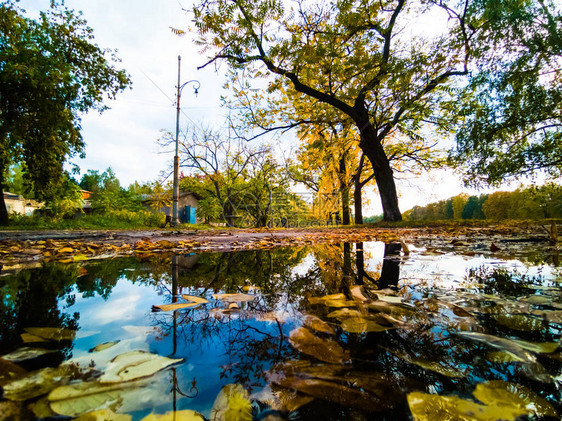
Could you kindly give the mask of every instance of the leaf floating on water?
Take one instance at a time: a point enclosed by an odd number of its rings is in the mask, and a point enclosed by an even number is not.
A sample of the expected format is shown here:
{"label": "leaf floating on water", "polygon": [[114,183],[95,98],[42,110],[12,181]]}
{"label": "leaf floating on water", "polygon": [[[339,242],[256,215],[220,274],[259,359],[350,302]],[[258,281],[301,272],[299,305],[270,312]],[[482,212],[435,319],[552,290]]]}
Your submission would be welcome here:
{"label": "leaf floating on water", "polygon": [[68,380],[67,377],[70,373],[69,366],[61,366],[57,368],[45,368],[28,374],[3,386],[4,397],[14,401],[23,401],[37,397],[45,394],[61,384]]}
{"label": "leaf floating on water", "polygon": [[352,298],[360,302],[366,302],[371,300],[365,296],[362,287],[359,285],[357,285],[350,288],[350,291]]}
{"label": "leaf floating on water", "polygon": [[228,303],[235,302],[245,302],[254,300],[257,297],[254,295],[239,293],[235,293],[237,294],[212,294],[213,298],[217,300],[221,300]]}
{"label": "leaf floating on water", "polygon": [[533,414],[539,417],[549,416],[552,417],[558,417],[558,413],[550,403],[527,388],[518,384],[496,380],[478,384],[473,394],[480,401],[487,405],[500,407],[508,410],[519,411],[519,415],[528,414]]}
{"label": "leaf floating on water", "polygon": [[544,321],[535,317],[518,314],[499,314],[492,317],[499,324],[507,327],[514,330],[530,332],[542,330],[545,326]]}
{"label": "leaf floating on water", "polygon": [[518,343],[514,341],[488,334],[477,332],[456,332],[457,335],[475,341],[484,343],[494,348],[508,351],[520,358],[529,362],[536,362],[536,357]]}
{"label": "leaf floating on water", "polygon": [[204,304],[208,303],[210,302],[206,299],[201,297],[189,295],[184,294],[183,296],[182,294],[182,298],[188,301],[195,303]]}
{"label": "leaf floating on water", "polygon": [[342,309],[334,311],[328,314],[327,317],[331,318],[335,318],[341,321],[341,320],[345,320],[346,318],[353,317],[362,317],[362,313],[360,311],[352,309],[346,308],[342,308]]}
{"label": "leaf floating on water", "polygon": [[402,299],[401,297],[393,296],[379,296],[378,299],[385,302],[392,304],[398,304],[402,303]]}
{"label": "leaf floating on water", "polygon": [[124,353],[117,356],[109,363],[104,374],[98,379],[102,383],[114,383],[130,381],[149,376],[169,366],[183,361],[183,359],[172,359],[155,354],[137,350]]}
{"label": "leaf floating on water", "polygon": [[534,305],[551,305],[552,303],[552,299],[553,298],[542,295],[532,295],[528,297],[520,300],[520,301],[528,303]]}
{"label": "leaf floating on water", "polygon": [[428,360],[421,357],[415,357],[408,354],[395,351],[387,350],[387,351],[408,362],[424,369],[432,371],[451,378],[461,378],[466,377],[467,373],[466,370],[456,366],[456,363],[447,361],[438,361]]}
{"label": "leaf floating on water", "polygon": [[355,407],[371,412],[384,411],[392,407],[393,403],[362,390],[353,388],[337,383],[318,379],[291,377],[280,378],[278,384],[284,387],[294,389],[298,391],[314,397],[338,403],[342,405]]}
{"label": "leaf floating on water", "polygon": [[13,362],[19,362],[24,361],[35,358],[50,353],[56,352],[57,351],[38,348],[23,347],[1,357],[4,359]]}
{"label": "leaf floating on water", "polygon": [[492,362],[497,363],[525,362],[529,362],[527,360],[516,355],[508,351],[495,351],[487,353],[487,359]]}
{"label": "leaf floating on water", "polygon": [[38,336],[32,335],[28,333],[21,333],[20,336],[23,342],[26,343],[34,343],[45,342],[49,342],[49,340],[42,338]]}
{"label": "leaf floating on water", "polygon": [[321,297],[309,297],[308,300],[310,304],[314,305],[319,304],[323,304],[327,301],[332,300],[344,300],[344,301],[348,298],[342,293],[337,293],[335,294],[328,295]]}
{"label": "leaf floating on water", "polygon": [[104,408],[122,401],[125,394],[132,393],[139,388],[139,384],[134,382],[103,385],[96,382],[85,382],[73,385],[61,386],[51,391],[48,397],[51,408],[55,413],[72,417],[92,411]]}
{"label": "leaf floating on water", "polygon": [[238,384],[228,384],[222,388],[216,398],[213,406],[211,410],[210,421],[252,421],[252,405],[249,399],[249,395],[242,385]]}
{"label": "leaf floating on water", "polygon": [[533,352],[540,353],[552,353],[559,348],[559,344],[555,342],[536,343],[520,340],[512,339],[512,341],[523,348]]}
{"label": "leaf floating on water", "polygon": [[27,371],[18,365],[11,362],[0,357],[0,387],[8,383],[18,379],[22,377],[27,374]]}
{"label": "leaf floating on water", "polygon": [[150,414],[142,419],[141,421],[205,421],[205,418],[200,414],[195,411],[191,410],[181,410],[179,411],[171,411],[164,414]]}
{"label": "leaf floating on water", "polygon": [[99,344],[89,350],[88,352],[92,353],[95,352],[99,352],[108,349],[112,347],[120,342],[120,340],[115,340],[117,341],[112,341]]}
{"label": "leaf floating on water", "polygon": [[524,413],[506,408],[491,407],[454,396],[443,396],[435,395],[419,392],[413,392],[408,394],[407,399],[414,421],[428,421],[445,420],[468,421],[478,421],[513,420]]}
{"label": "leaf floating on water", "polygon": [[131,415],[125,414],[117,414],[109,409],[101,409],[99,410],[90,412],[81,415],[76,418],[75,421],[131,421],[132,419]]}
{"label": "leaf floating on water", "polygon": [[394,328],[394,326],[389,324],[385,325],[380,324],[373,320],[368,319],[363,317],[349,317],[342,321],[341,326],[347,332],[360,334],[370,332],[381,332],[389,330]]}
{"label": "leaf floating on water", "polygon": [[200,305],[199,303],[173,303],[171,304],[153,305],[152,307],[152,311],[173,311],[182,309],[189,308]]}
{"label": "leaf floating on water", "polygon": [[349,356],[337,342],[331,339],[322,339],[312,334],[308,329],[301,327],[290,332],[289,341],[294,348],[303,353],[312,356],[317,359],[329,363],[340,364],[349,359]]}
{"label": "leaf floating on water", "polygon": [[316,331],[331,334],[335,334],[334,329],[327,323],[318,317],[313,315],[305,315],[303,319],[304,325]]}
{"label": "leaf floating on water", "polygon": [[52,327],[29,327],[24,329],[28,334],[42,338],[47,340],[60,341],[70,341],[74,339],[76,334],[76,330],[62,328]]}
{"label": "leaf floating on water", "polygon": [[346,300],[327,300],[322,303],[328,307],[338,308],[349,307],[354,307],[358,304],[354,301],[345,299]]}

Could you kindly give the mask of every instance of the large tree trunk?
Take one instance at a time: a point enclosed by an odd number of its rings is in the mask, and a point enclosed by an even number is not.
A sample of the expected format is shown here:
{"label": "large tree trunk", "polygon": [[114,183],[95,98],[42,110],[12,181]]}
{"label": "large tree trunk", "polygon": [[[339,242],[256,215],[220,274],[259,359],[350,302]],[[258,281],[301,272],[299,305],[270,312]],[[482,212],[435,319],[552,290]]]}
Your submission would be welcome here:
{"label": "large tree trunk", "polygon": [[345,225],[350,225],[350,214],[349,210],[350,206],[349,187],[347,176],[346,157],[347,153],[343,153],[339,161],[339,167],[338,176],[340,184],[340,188],[342,204],[342,223],[345,227]]}
{"label": "large tree trunk", "polygon": [[392,168],[375,130],[369,122],[362,126],[358,124],[358,126],[361,130],[361,138],[360,147],[369,159],[372,165],[375,178],[379,191],[383,212],[383,219],[386,221],[401,221],[402,217],[399,208],[395,183]]}

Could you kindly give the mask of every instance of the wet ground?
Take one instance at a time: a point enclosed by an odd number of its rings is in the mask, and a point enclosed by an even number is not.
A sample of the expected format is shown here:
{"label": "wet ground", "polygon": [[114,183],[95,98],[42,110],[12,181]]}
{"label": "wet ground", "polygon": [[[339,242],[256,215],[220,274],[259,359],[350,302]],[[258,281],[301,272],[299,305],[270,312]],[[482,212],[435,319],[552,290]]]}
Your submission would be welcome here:
{"label": "wet ground", "polygon": [[[560,419],[562,371],[560,340],[562,325],[562,276],[557,247],[544,240],[538,230],[500,230],[491,231],[469,228],[450,230],[383,230],[263,232],[248,231],[207,234],[147,233],[103,233],[86,239],[45,237],[7,240],[22,250],[43,245],[40,260],[12,260],[13,266],[0,272],[0,385],[3,391],[0,412],[25,419],[117,414],[125,419],[149,420],[166,413],[179,419],[272,419],[313,420]],[[80,251],[80,243],[117,247],[110,259]],[[74,249],[45,256],[49,250]]]}

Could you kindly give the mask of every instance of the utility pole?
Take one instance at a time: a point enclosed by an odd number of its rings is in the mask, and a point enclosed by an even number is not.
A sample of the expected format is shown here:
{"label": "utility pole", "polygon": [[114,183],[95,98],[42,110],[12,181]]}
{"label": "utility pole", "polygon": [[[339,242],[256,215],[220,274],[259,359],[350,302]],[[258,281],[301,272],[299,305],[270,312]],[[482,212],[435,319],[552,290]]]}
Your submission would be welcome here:
{"label": "utility pole", "polygon": [[190,80],[181,85],[181,78],[180,74],[181,70],[181,56],[178,56],[178,76],[176,110],[176,125],[175,148],[173,176],[173,190],[172,213],[171,225],[174,226],[179,224],[178,213],[179,185],[179,129],[180,107],[181,91],[188,83],[195,83],[198,85],[193,89],[196,96],[201,84],[196,80]]}

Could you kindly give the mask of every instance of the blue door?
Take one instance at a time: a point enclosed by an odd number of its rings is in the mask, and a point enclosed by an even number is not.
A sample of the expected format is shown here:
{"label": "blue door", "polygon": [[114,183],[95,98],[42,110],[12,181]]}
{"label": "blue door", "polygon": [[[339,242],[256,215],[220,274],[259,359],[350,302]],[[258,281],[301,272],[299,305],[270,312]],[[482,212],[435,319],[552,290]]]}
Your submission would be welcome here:
{"label": "blue door", "polygon": [[185,206],[184,211],[184,218],[183,222],[186,223],[195,224],[196,222],[196,208],[189,206]]}

